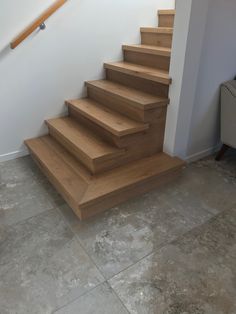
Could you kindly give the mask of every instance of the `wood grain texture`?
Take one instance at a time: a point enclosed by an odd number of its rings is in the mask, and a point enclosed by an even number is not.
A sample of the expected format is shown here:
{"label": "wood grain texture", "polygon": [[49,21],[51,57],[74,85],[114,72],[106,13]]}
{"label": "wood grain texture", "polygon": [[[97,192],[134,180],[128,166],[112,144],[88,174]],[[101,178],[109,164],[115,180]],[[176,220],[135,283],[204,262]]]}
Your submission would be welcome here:
{"label": "wood grain texture", "polygon": [[149,128],[148,124],[137,122],[103,105],[95,101],[88,98],[80,99],[67,101],[67,105],[71,107],[75,110],[80,114],[98,125],[114,135],[120,137],[131,134],[135,134],[143,131]]}
{"label": "wood grain texture", "polygon": [[46,10],[32,23],[21,32],[10,44],[11,49],[14,49],[31,34],[43,23],[54,13],[62,6],[66,3],[67,0],[58,0],[53,4]]}
{"label": "wood grain texture", "polygon": [[169,89],[169,85],[164,84],[153,81],[139,77],[114,70],[110,69],[106,69],[106,79],[132,88],[137,89],[141,91],[165,98],[168,98]]}
{"label": "wood grain texture", "polygon": [[121,155],[124,154],[124,150],[112,146],[105,142],[90,130],[79,124],[73,119],[69,117],[61,118],[46,120],[51,136],[53,137],[64,146],[93,173],[96,173],[102,170],[106,169],[106,163],[108,160],[116,158]]}
{"label": "wood grain texture", "polygon": [[[161,153],[126,165],[93,177],[94,178],[86,180],[85,177],[79,175],[80,172],[86,172],[86,169],[81,170],[83,167],[77,160],[70,156],[66,150],[59,144],[54,141],[50,136],[46,136],[37,139],[29,140],[25,142],[31,152],[34,159],[44,173],[74,211],[81,219],[85,219],[99,212],[103,211],[128,199],[147,191],[173,179],[183,166],[183,162],[177,158],[173,158]],[[87,178],[90,178],[88,173]]]}
{"label": "wood grain texture", "polygon": [[120,113],[133,119],[137,121],[146,122],[152,122],[155,118],[157,113],[170,102],[168,98],[160,97],[143,92],[139,90],[128,87],[111,81],[105,80],[99,80],[97,81],[86,82],[88,93],[88,97],[97,101]]}
{"label": "wood grain texture", "polygon": [[144,45],[148,45],[159,46],[167,48],[171,48],[172,44],[173,30],[173,28],[162,28],[158,27],[160,28],[141,28],[141,43]]}
{"label": "wood grain texture", "polygon": [[175,15],[176,11],[174,10],[159,10],[158,13],[158,23],[159,27],[174,27],[174,23]]}
{"label": "wood grain texture", "polygon": [[140,78],[168,85],[172,84],[171,83],[171,79],[169,76],[168,72],[163,70],[155,69],[151,67],[144,66],[130,63],[121,61],[122,62],[105,63],[104,65],[105,69],[109,69],[115,71],[130,75]]}

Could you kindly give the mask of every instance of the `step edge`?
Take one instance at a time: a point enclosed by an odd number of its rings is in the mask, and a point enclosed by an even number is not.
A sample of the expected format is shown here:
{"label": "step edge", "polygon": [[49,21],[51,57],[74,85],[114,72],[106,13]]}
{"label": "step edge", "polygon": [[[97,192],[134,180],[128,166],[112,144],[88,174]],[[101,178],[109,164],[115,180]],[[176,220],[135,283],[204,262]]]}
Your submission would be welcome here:
{"label": "step edge", "polygon": [[173,35],[174,28],[173,30],[173,28],[163,27],[141,27],[140,29],[141,33],[157,33],[169,35]]}
{"label": "step edge", "polygon": [[[80,146],[75,145],[71,140],[60,131],[56,128],[54,126],[50,125],[51,128],[63,137],[64,141],[65,140],[72,145],[73,145],[74,148],[79,151],[81,155],[82,155],[87,159],[91,169],[92,171],[93,165],[91,164],[95,164],[98,163],[102,161],[107,161],[111,159],[109,158],[115,158],[120,156],[124,154],[125,153],[125,149],[124,148],[120,148],[114,147],[114,150],[115,150],[114,152],[106,153],[105,155],[96,157],[92,157],[90,156],[85,152],[78,147]],[[48,125],[50,122],[50,120],[54,120],[55,119],[49,119],[49,120],[45,120],[45,123]],[[106,143],[108,145],[112,148],[113,148],[113,146],[110,145]]]}
{"label": "step edge", "polygon": [[169,51],[163,50],[160,47],[156,48],[156,46],[149,45],[149,48],[144,48],[148,45],[140,45],[141,46],[136,45],[131,45],[123,44],[122,47],[123,51],[128,51],[140,53],[149,54],[158,56],[162,56],[168,58],[172,57],[171,56],[171,50],[169,47]]}
{"label": "step edge", "polygon": [[[161,107],[166,106],[169,104],[170,100],[171,99],[162,97],[164,98],[158,97],[161,98],[157,101],[155,101],[151,102],[151,101],[142,103],[134,100],[130,98],[114,92],[100,86],[97,86],[95,82],[97,81],[88,81],[84,83],[87,85],[86,86],[90,88],[95,89],[98,91],[101,91],[110,95],[113,95],[117,97],[121,98],[121,100],[126,100],[133,104],[130,105],[141,110],[147,111],[148,110],[157,108]],[[135,89],[131,88],[133,91],[135,91]],[[119,84],[118,84],[116,85],[121,85]]]}
{"label": "step edge", "polygon": [[[139,127],[131,128],[128,130],[121,131],[117,131],[101,121],[88,114],[79,108],[74,104],[70,101],[68,106],[72,106],[74,110],[75,110],[84,117],[91,121],[112,134],[120,138],[127,135],[137,134],[146,130],[149,129],[149,124],[147,123],[140,123],[140,125]],[[98,103],[98,105],[103,106],[105,105],[102,105]],[[128,119],[127,117],[124,118]]]}
{"label": "step edge", "polygon": [[[168,74],[165,74],[163,78],[160,74],[160,70],[157,70],[157,72],[159,72],[156,76],[153,75],[148,73],[148,70],[146,73],[141,71],[141,73],[137,73],[137,71],[129,69],[127,69],[123,67],[118,67],[120,66],[114,63],[104,63],[104,68],[120,72],[142,78],[166,85],[171,85],[172,81]],[[145,67],[144,66],[143,66],[136,64],[131,64],[136,66],[138,67],[143,68]],[[149,67],[150,68],[153,72],[154,69],[150,67]],[[126,64],[130,64],[132,63],[128,63]],[[164,77],[166,76],[168,76],[169,77]]]}

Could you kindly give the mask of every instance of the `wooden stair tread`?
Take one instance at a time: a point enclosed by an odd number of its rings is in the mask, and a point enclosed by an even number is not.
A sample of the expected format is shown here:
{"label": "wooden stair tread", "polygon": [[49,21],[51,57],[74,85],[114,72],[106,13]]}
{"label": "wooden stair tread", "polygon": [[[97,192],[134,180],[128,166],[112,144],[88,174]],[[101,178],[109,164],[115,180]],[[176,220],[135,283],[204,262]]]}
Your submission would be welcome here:
{"label": "wooden stair tread", "polygon": [[140,30],[141,32],[150,33],[168,34],[173,34],[173,28],[167,27],[142,27]]}
{"label": "wooden stair tread", "polygon": [[98,137],[91,131],[87,128],[77,122],[73,118],[67,117],[62,118],[52,119],[46,121],[49,127],[51,127],[63,137],[70,143],[82,154],[93,161],[99,161],[117,157],[124,153],[124,150],[114,147],[109,144],[105,142],[100,138]]}
{"label": "wooden stair tread", "polygon": [[76,110],[85,117],[94,122],[103,128],[115,135],[120,137],[123,136],[136,133],[141,132],[149,128],[149,124],[137,122],[119,113],[112,110],[107,107],[96,102],[90,99],[86,98],[87,99],[83,99],[73,100],[67,101],[67,104],[71,105]]}
{"label": "wooden stair tread", "polygon": [[83,196],[88,186],[89,179],[89,174],[87,174],[87,181],[85,178],[84,172],[86,172],[76,159],[70,155],[65,149],[52,138],[48,135],[39,138],[27,140],[24,142],[32,154],[34,158],[40,167],[50,180],[51,182],[64,197],[71,207],[74,209],[77,207]]}
{"label": "wooden stair tread", "polygon": [[140,45],[123,45],[123,50],[128,51],[132,51],[137,52],[150,54],[154,55],[170,57],[171,55],[171,50],[170,48],[154,46],[152,45],[146,45],[142,44]]}
{"label": "wooden stair tread", "polygon": [[116,71],[131,75],[133,75],[140,78],[147,79],[152,81],[161,83],[166,85],[170,85],[171,83],[171,79],[167,71],[157,69],[145,66],[135,64],[122,61],[119,62],[107,63],[104,64],[105,69],[115,70]]}
{"label": "wooden stair tread", "polygon": [[119,190],[121,192],[129,186],[134,186],[141,183],[145,184],[146,180],[150,180],[150,178],[154,178],[163,176],[171,172],[176,171],[184,166],[184,162],[178,158],[171,157],[164,153],[160,153],[137,161],[112,170],[100,175],[96,176],[96,180],[90,185],[80,203],[81,207],[92,203],[96,200],[100,199]]}
{"label": "wooden stair tread", "polygon": [[127,86],[122,85],[118,83],[107,80],[95,80],[97,81],[92,81],[86,82],[87,86],[101,90],[110,94],[115,95],[121,98],[122,99],[126,99],[133,103],[136,107],[141,109],[143,110],[147,110],[156,108],[160,106],[166,105],[169,103],[169,99],[161,97],[156,96]]}
{"label": "wooden stair tread", "polygon": [[175,15],[176,14],[176,10],[170,10],[172,9],[168,10],[158,10],[158,14],[161,15]]}

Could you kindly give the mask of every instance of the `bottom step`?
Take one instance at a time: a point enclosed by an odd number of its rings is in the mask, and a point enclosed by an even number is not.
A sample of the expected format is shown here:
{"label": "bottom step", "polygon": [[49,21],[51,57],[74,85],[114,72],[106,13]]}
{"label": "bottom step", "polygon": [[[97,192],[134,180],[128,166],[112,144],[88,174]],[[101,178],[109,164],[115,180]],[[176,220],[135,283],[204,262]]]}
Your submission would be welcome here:
{"label": "bottom step", "polygon": [[98,175],[92,175],[70,154],[50,136],[44,136],[36,139],[28,140],[25,142],[37,164],[80,219],[85,219],[125,201],[135,196],[148,191],[158,186],[171,180],[176,176],[183,166],[184,162],[177,158],[173,158],[163,153],[159,153],[153,156],[119,167]]}

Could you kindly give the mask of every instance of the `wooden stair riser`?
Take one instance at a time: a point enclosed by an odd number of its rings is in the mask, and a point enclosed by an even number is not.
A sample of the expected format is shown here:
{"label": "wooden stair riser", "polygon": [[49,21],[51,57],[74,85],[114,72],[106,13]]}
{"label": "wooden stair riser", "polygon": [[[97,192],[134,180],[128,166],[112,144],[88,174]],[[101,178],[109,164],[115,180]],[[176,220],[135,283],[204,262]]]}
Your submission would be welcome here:
{"label": "wooden stair riser", "polygon": [[174,27],[174,23],[175,15],[173,14],[159,14],[158,17],[158,23],[159,27],[172,27],[172,28]]}
{"label": "wooden stair riser", "polygon": [[161,83],[155,82],[145,79],[133,76],[133,75],[126,74],[114,70],[106,69],[106,78],[109,80],[140,90],[154,95],[166,98],[168,98],[169,88],[169,86]]}
{"label": "wooden stair riser", "polygon": [[119,137],[115,136],[103,128],[84,117],[79,114],[76,110],[69,106],[68,108],[69,112],[69,115],[74,118],[80,123],[81,123],[97,134],[106,141],[111,144],[114,145],[119,148],[127,148],[127,147],[136,143],[145,136],[147,141],[151,133],[152,135],[153,125],[161,125],[164,131],[165,125],[163,127],[163,120],[165,123],[167,107],[160,108],[160,112],[157,115],[156,120],[154,124],[150,124],[150,128],[147,130],[136,134],[124,136],[125,137]]}
{"label": "wooden stair riser", "polygon": [[124,60],[131,63],[138,64],[163,70],[169,71],[170,63],[170,57],[154,55],[150,54],[132,51],[124,51]]}
{"label": "wooden stair riser", "polygon": [[138,108],[136,104],[128,99],[120,97],[111,93],[105,91],[91,86],[87,86],[88,97],[95,100],[124,115],[137,121],[147,123],[151,122],[155,122],[160,119],[160,116],[165,113],[165,105],[158,108],[153,109],[145,110]]}
{"label": "wooden stair riser", "polygon": [[157,46],[166,47],[171,48],[172,44],[172,39],[173,35],[171,34],[154,33],[142,31],[141,34],[141,43],[143,44]]}

